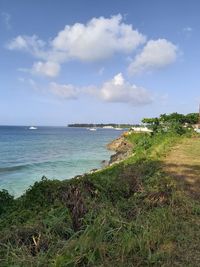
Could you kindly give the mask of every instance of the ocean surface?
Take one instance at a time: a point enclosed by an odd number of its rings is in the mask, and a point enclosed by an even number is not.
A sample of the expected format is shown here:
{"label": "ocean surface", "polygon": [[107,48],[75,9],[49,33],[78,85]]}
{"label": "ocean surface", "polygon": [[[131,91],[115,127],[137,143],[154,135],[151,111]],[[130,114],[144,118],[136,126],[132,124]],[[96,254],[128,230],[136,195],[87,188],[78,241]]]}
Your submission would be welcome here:
{"label": "ocean surface", "polygon": [[35,130],[30,130],[29,127],[23,126],[0,126],[0,189],[6,189],[16,197],[22,194],[29,186],[34,184],[35,181],[39,181],[44,176],[50,179],[60,179],[58,180],[68,179],[76,175],[82,174],[89,171],[94,168],[100,168],[102,165],[102,160],[108,160],[111,154],[106,148],[106,144],[121,134],[121,131],[117,131],[113,129],[97,129],[97,131],[90,131],[85,128],[51,127],[39,127]]}

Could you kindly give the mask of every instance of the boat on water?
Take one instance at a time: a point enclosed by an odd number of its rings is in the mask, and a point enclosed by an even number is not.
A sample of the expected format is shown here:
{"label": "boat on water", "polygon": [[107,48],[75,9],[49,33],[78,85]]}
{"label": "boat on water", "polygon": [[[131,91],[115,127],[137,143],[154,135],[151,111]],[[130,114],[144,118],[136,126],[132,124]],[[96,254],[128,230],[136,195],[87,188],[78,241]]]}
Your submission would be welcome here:
{"label": "boat on water", "polygon": [[36,127],[33,126],[29,127],[29,130],[36,130],[38,128]]}
{"label": "boat on water", "polygon": [[104,129],[113,129],[113,126],[108,125],[106,126],[101,127]]}
{"label": "boat on water", "polygon": [[116,130],[123,130],[120,126],[119,124],[118,127],[113,128]]}
{"label": "boat on water", "polygon": [[92,131],[96,131],[97,130],[96,125],[97,124],[93,124],[91,127],[87,128],[88,130]]}

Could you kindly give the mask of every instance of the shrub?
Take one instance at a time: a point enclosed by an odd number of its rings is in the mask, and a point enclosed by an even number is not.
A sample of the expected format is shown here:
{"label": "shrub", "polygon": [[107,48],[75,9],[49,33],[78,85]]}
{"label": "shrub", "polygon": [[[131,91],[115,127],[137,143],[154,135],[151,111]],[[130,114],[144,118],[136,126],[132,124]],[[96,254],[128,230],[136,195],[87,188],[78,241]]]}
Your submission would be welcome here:
{"label": "shrub", "polygon": [[14,201],[14,197],[9,194],[7,190],[3,190],[1,191],[0,192],[0,215],[5,212],[13,205]]}

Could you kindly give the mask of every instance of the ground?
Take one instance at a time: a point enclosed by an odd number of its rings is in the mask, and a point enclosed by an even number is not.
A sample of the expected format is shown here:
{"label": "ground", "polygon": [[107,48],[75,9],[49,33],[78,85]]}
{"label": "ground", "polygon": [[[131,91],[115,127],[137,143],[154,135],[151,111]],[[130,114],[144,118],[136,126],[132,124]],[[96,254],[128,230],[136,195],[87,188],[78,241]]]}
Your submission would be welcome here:
{"label": "ground", "polygon": [[192,197],[200,200],[200,138],[196,137],[192,138],[185,139],[179,144],[175,146],[167,156],[165,160],[165,171],[177,180],[180,186],[183,186],[184,190]]}
{"label": "ground", "polygon": [[173,266],[187,266],[189,267],[200,266],[200,221],[200,212],[199,208],[200,204],[200,138],[196,137],[197,138],[191,138],[185,139],[180,143],[173,148],[170,153],[168,153],[164,161],[164,170],[172,177],[178,182],[177,185],[178,187],[183,189],[187,196],[190,204],[185,206],[185,210],[180,210],[178,217],[180,221],[178,225],[176,243],[177,243],[172,262]]}

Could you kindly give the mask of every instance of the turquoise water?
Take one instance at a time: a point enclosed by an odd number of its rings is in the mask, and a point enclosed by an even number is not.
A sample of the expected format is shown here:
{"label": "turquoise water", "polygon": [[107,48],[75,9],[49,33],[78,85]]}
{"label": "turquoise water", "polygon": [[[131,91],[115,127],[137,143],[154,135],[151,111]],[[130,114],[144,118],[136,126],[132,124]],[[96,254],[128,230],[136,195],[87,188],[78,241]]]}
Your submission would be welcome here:
{"label": "turquoise water", "polygon": [[0,126],[0,189],[6,189],[15,196],[19,196],[31,185],[36,181],[40,180],[43,175],[50,179],[60,179],[58,180],[68,179],[76,175],[90,171],[91,169],[101,167],[102,160],[108,160],[111,154],[106,148],[106,144],[118,136],[121,132],[115,130],[99,129],[96,131],[90,131],[84,128],[50,127],[40,127],[36,130],[30,130],[26,127],[21,126],[19,127],[9,126],[11,127]]}

